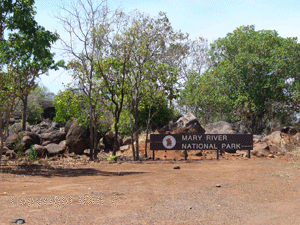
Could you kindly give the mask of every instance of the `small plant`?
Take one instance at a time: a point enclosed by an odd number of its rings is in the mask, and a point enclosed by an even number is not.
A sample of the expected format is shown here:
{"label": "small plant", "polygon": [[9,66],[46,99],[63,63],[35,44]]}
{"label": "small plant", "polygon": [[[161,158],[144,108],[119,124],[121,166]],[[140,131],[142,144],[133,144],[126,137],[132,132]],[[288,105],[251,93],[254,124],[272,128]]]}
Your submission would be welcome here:
{"label": "small plant", "polygon": [[111,162],[116,161],[117,156],[109,156],[111,157],[107,158],[107,161],[111,163]]}
{"label": "small plant", "polygon": [[34,145],[31,145],[30,150],[28,155],[30,160],[33,161],[37,160],[38,158],[37,157],[37,153],[34,147]]}
{"label": "small plant", "polygon": [[23,154],[24,147],[24,143],[21,142],[21,141],[23,137],[23,135],[21,135],[14,139],[15,142],[14,145],[15,152],[16,150],[20,156],[21,155]]}

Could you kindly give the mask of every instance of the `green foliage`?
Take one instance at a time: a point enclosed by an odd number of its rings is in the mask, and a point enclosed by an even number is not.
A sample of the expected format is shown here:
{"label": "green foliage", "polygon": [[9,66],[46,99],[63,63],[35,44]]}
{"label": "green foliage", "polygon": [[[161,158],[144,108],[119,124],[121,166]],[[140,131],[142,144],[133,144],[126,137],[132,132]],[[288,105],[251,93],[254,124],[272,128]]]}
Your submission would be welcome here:
{"label": "green foliage", "polygon": [[173,109],[168,107],[168,99],[162,95],[164,95],[164,93],[160,92],[156,93],[155,94],[152,98],[146,97],[141,102],[139,106],[139,114],[138,123],[140,127],[146,128],[147,126],[148,121],[149,117],[149,110],[150,112],[150,117],[151,119],[150,124],[159,123],[165,121],[169,121],[173,118],[175,113]]}
{"label": "green foliage", "polygon": [[181,90],[180,101],[179,101],[181,105],[188,106],[188,111],[192,111],[203,123],[215,122],[220,120],[224,120],[230,122],[235,120],[234,115],[231,110],[231,103],[228,97],[225,92],[226,86],[220,85],[219,83],[220,81],[215,76],[210,73],[205,73],[201,75],[194,71],[189,73],[187,77],[188,79],[185,84],[185,88]]}
{"label": "green foliage", "polygon": [[31,145],[30,150],[28,155],[30,160],[32,161],[36,161],[38,159],[36,149],[35,151],[34,145]]}
{"label": "green foliage", "polygon": [[43,110],[42,106],[36,101],[29,100],[28,103],[27,109],[28,117],[27,115],[27,120],[32,123],[35,123],[42,118]]}
{"label": "green foliage", "polygon": [[14,150],[18,152],[19,155],[22,155],[24,150],[24,143],[21,142],[22,139],[24,135],[21,135],[14,139],[15,143],[14,144]]}
{"label": "green foliage", "polygon": [[[55,96],[53,104],[55,106],[56,114],[54,121],[62,124],[68,121],[76,119],[78,124],[82,126],[89,127],[89,107],[88,103],[89,101],[87,96],[74,89],[69,88],[64,91],[59,91],[59,93]],[[97,118],[96,123],[96,127],[99,132],[104,130],[111,125],[110,116],[106,109],[102,107],[102,104],[97,104],[95,110],[95,114]]]}
{"label": "green foliage", "polygon": [[256,133],[260,133],[266,128],[266,124],[271,120],[276,118],[293,114],[299,111],[299,103],[294,101],[297,91],[296,84],[299,83],[300,46],[297,42],[296,38],[281,38],[276,31],[268,30],[255,31],[254,26],[243,26],[230,33],[228,33],[225,38],[219,38],[212,46],[212,58],[214,63],[214,67],[207,76],[215,77],[217,86],[221,87],[223,91],[220,96],[225,95],[231,105],[233,114],[246,122],[249,127]]}
{"label": "green foliage", "polygon": [[[15,123],[9,126],[9,132],[10,136],[12,134],[16,134],[22,131],[22,122],[18,122],[20,123]],[[26,124],[29,125],[29,123]]]}
{"label": "green foliage", "polygon": [[[120,117],[120,119],[118,125],[119,129],[118,127],[119,135],[122,137],[120,138],[124,138],[130,136],[132,127],[133,120],[133,116],[131,112],[130,114],[130,110],[126,109],[124,109],[121,114]],[[114,130],[114,126],[112,124],[111,129],[112,130]]]}
{"label": "green foliage", "polygon": [[114,162],[116,162],[117,156],[112,155],[112,157],[111,155],[108,159],[107,157],[107,160],[109,163]]}
{"label": "green foliage", "polygon": [[84,118],[87,119],[87,115],[84,109],[85,109],[87,105],[87,101],[85,96],[79,94],[78,91],[70,89],[66,89],[65,91],[59,91],[59,93],[55,96],[53,104],[55,107],[56,112],[56,116],[53,121],[60,123],[64,123],[70,120],[73,120],[73,118],[82,119],[81,123],[83,123],[87,125],[87,121],[84,121]]}

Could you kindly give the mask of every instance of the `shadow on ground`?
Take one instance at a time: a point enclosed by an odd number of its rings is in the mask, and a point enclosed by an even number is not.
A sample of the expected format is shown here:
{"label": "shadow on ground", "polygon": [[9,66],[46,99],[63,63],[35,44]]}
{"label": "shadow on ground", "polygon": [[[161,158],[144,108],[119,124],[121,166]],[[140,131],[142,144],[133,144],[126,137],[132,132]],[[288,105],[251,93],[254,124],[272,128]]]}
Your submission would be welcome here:
{"label": "shadow on ground", "polygon": [[45,177],[68,177],[89,176],[123,176],[135,174],[141,174],[146,172],[111,172],[94,169],[88,168],[61,168],[47,167],[47,168],[41,165],[18,165],[20,166],[8,167],[0,167],[0,174],[3,173],[8,173],[18,175],[42,176]]}

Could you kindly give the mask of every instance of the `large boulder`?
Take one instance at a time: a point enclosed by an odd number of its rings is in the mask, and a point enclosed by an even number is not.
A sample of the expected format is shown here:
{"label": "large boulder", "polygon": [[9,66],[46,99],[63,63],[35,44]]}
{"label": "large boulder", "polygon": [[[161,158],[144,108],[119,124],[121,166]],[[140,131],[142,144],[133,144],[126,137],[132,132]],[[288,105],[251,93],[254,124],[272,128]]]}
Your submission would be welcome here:
{"label": "large boulder", "polygon": [[[187,132],[187,129],[183,129],[179,130],[176,129],[183,128],[190,128],[188,129],[190,133],[194,132],[195,133],[205,133],[205,129],[201,126],[199,121],[193,114],[189,112],[184,116],[180,117],[176,122],[171,121],[168,125],[159,130],[159,133],[165,133],[168,131],[169,131],[168,133],[172,133],[176,130],[177,130],[176,133],[181,132]],[[184,130],[186,131],[183,131]]]}
{"label": "large boulder", "polygon": [[36,144],[40,144],[40,139],[39,135],[33,132],[28,132],[22,133],[24,132],[20,132],[17,134],[13,134],[8,137],[5,142],[5,146],[11,150],[17,150],[16,148],[18,148],[18,150],[23,150],[30,148],[30,146]]}
{"label": "large boulder", "polygon": [[72,121],[67,121],[65,126],[65,130],[66,134],[67,134],[71,127],[73,123]]}
{"label": "large boulder", "polygon": [[[110,131],[106,133],[103,139],[103,143],[105,147],[104,148],[105,152],[108,152],[113,150],[114,142],[115,133],[114,131]],[[123,142],[122,138],[118,135],[118,141],[117,139],[118,143],[117,149],[118,151],[121,145],[122,147],[122,142]]]}
{"label": "large boulder", "polygon": [[42,139],[45,143],[45,141],[51,141],[49,142],[54,143],[58,144],[62,141],[66,139],[66,133],[63,131],[55,130],[50,133],[43,133],[40,135]]}
{"label": "large boulder", "polygon": [[16,143],[22,139],[21,134],[19,133],[17,134],[13,134],[8,137],[5,142],[5,147],[6,147],[11,150],[14,150]]}
{"label": "large boulder", "polygon": [[[37,154],[37,157],[42,157],[46,156],[47,151],[45,147],[40,145],[35,144],[34,147],[35,150]],[[29,149],[25,151],[25,155],[28,155],[31,150]]]}
{"label": "large boulder", "polygon": [[66,143],[69,153],[73,152],[77,154],[83,154],[84,150],[89,148],[90,146],[90,134],[89,129],[78,125],[76,122],[73,122],[66,136]]}
{"label": "large boulder", "polygon": [[43,133],[47,130],[48,130],[51,125],[50,122],[48,122],[42,121],[42,122],[32,127],[31,130],[33,132],[39,134]]}
{"label": "large boulder", "polygon": [[126,137],[128,138],[124,138],[122,142],[123,147],[125,145],[131,145],[132,143],[132,138],[130,137]]}
{"label": "large boulder", "polygon": [[206,134],[235,134],[238,133],[234,130],[232,125],[231,124],[224,121],[220,121],[215,123],[210,123],[205,126]]}
{"label": "large boulder", "polygon": [[50,144],[46,146],[45,145],[46,152],[47,150],[47,155],[50,156],[54,156],[58,154],[62,154],[66,151],[64,150],[62,145],[54,144]]}
{"label": "large boulder", "polygon": [[50,126],[45,132],[45,133],[49,133],[60,129],[60,125],[58,123],[54,122],[53,121],[50,125]]}

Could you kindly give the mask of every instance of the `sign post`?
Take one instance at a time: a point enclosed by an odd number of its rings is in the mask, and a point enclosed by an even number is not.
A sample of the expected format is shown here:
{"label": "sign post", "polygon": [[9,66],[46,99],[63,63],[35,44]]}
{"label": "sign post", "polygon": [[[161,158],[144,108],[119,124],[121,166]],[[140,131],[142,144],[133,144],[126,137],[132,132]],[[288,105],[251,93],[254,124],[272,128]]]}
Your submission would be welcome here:
{"label": "sign post", "polygon": [[250,152],[253,148],[253,135],[245,134],[196,134],[166,134],[168,135],[160,134],[150,134],[150,150],[153,150],[153,161],[155,158],[155,150],[185,150],[185,159],[187,159],[187,150],[217,150],[217,158],[219,161],[219,150],[249,150],[248,156],[250,159]]}

